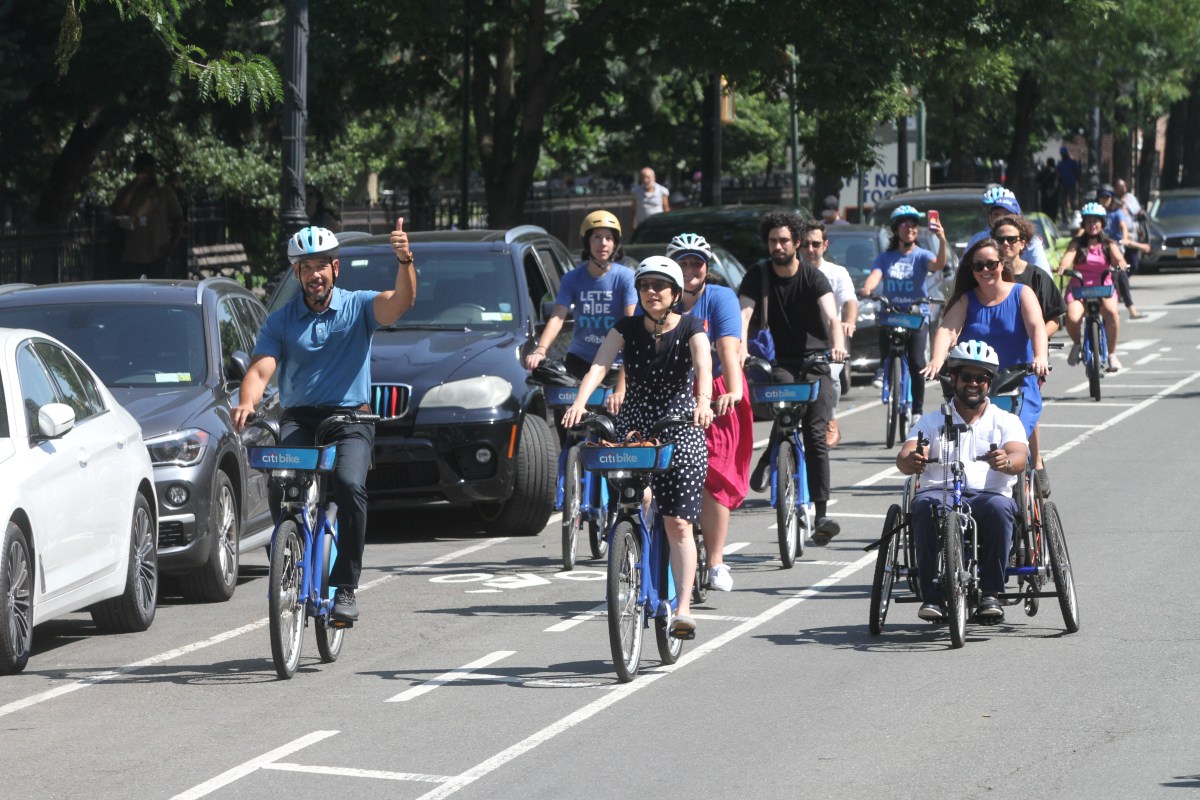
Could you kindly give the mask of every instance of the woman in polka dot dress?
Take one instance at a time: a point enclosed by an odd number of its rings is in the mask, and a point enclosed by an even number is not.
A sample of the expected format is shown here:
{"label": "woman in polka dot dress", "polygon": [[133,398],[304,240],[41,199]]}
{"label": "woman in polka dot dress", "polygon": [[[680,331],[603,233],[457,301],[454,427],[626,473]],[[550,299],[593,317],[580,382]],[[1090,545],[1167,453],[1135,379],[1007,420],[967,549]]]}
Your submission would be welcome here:
{"label": "woman in polka dot dress", "polygon": [[[630,431],[648,432],[653,423],[666,416],[691,417],[695,426],[675,425],[660,434],[660,440],[675,444],[670,470],[653,475],[651,488],[664,522],[679,605],[671,633],[680,638],[694,638],[695,622],[690,612],[691,590],[696,570],[696,552],[691,525],[698,520],[707,468],[707,451],[703,430],[713,421],[711,347],[700,320],[679,314],[675,309],[682,295],[683,278],[679,264],[664,256],[652,256],[641,263],[634,278],[643,315],[620,319],[607,335],[579,389],[578,398],[586,398],[600,383],[620,350],[626,373],[626,395],[616,422],[621,437]],[[573,427],[587,412],[580,399],[564,413],[563,426]]]}

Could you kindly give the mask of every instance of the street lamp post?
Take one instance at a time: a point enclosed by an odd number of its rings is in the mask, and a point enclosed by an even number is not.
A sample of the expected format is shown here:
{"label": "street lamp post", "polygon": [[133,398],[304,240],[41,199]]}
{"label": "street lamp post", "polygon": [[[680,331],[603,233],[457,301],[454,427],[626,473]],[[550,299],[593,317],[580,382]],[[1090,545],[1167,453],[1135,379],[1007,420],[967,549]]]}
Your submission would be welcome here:
{"label": "street lamp post", "polygon": [[284,237],[308,223],[305,201],[305,135],[307,111],[307,50],[309,26],[308,19],[308,0],[287,0],[285,20],[284,62],[286,67],[283,132],[280,221]]}

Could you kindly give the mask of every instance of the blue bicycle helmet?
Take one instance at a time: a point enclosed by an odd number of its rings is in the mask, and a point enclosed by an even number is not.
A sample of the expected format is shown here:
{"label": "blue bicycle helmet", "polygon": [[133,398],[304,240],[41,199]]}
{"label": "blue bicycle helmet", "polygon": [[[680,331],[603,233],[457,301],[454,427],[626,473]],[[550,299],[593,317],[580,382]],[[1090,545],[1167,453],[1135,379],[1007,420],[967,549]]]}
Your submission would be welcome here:
{"label": "blue bicycle helmet", "polygon": [[997,204],[997,201],[1006,196],[1013,197],[1013,193],[1002,186],[997,185],[988,188],[984,193],[982,199],[983,204],[988,206]]}
{"label": "blue bicycle helmet", "polygon": [[890,218],[893,224],[903,218],[911,218],[919,220],[922,214],[911,205],[904,204],[897,207],[891,214]]}
{"label": "blue bicycle helmet", "polygon": [[1091,202],[1084,205],[1081,211],[1081,217],[1085,218],[1090,216],[1093,217],[1106,218],[1108,211],[1100,204],[1095,202]]}

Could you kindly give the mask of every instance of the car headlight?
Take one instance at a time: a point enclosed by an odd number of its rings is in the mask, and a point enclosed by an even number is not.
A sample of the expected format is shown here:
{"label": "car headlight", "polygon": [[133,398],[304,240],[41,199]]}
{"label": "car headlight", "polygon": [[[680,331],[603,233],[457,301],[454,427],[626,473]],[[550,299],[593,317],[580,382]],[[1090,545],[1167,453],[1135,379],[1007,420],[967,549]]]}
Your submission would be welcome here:
{"label": "car headlight", "polygon": [[497,376],[482,376],[446,383],[435,387],[426,393],[420,404],[421,409],[450,407],[466,409],[485,409],[499,406],[512,396],[512,385],[506,380]]}
{"label": "car headlight", "polygon": [[202,460],[210,438],[208,432],[198,429],[188,429],[144,440],[153,465],[193,466]]}

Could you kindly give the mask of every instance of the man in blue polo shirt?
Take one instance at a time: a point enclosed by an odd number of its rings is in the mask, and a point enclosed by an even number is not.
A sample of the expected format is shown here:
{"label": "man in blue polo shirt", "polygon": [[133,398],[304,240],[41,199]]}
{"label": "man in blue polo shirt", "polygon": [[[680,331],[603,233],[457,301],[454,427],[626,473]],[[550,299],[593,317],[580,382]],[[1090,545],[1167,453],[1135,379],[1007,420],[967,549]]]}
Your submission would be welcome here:
{"label": "man in blue polo shirt", "polygon": [[[414,304],[417,280],[402,217],[391,235],[391,244],[399,262],[394,290],[384,292],[339,290],[335,285],[339,270],[338,241],[330,230],[318,227],[303,228],[290,239],[287,252],[302,293],[268,317],[259,332],[250,368],[242,383],[239,405],[232,409],[233,422],[240,431],[277,368],[281,368],[280,395],[284,410],[280,428],[281,444],[311,446],[317,425],[335,412],[349,410],[369,411],[371,341],[376,327],[394,324]],[[331,615],[351,622],[359,618],[355,595],[359,580],[365,543],[367,512],[366,478],[373,448],[374,428],[370,423],[346,424],[332,432],[330,443],[337,443],[334,490],[339,516],[339,552],[330,575],[330,584],[338,587]],[[271,506],[277,509],[280,498],[272,496]]]}

